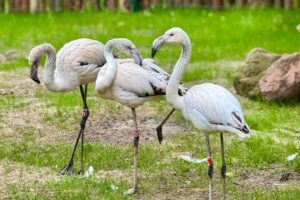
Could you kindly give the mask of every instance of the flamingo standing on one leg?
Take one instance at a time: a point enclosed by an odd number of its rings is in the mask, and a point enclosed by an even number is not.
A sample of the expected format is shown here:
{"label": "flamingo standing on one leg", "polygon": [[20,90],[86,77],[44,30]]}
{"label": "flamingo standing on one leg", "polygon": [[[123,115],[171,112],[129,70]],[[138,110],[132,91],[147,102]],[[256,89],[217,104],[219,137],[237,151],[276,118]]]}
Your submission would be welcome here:
{"label": "flamingo standing on one leg", "polygon": [[[127,39],[120,39],[113,39],[107,42],[104,51],[104,55],[106,59],[107,63],[100,71],[97,78],[95,89],[102,98],[114,100],[130,108],[131,108],[134,122],[134,180],[133,187],[125,192],[127,194],[131,194],[137,192],[138,183],[137,176],[139,133],[135,108],[152,99],[158,96],[164,95],[167,87],[167,81],[163,79],[163,73],[158,71],[164,71],[157,66],[152,66],[152,68],[150,63],[147,65],[147,58],[143,61],[132,42]],[[113,47],[117,47],[122,50],[129,51],[134,58],[135,62],[131,59],[115,59],[112,53]],[[177,93],[181,95],[187,90],[178,84]],[[139,65],[143,62],[143,66]],[[180,88],[183,88],[183,92]]]}
{"label": "flamingo standing on one leg", "polygon": [[[148,71],[151,73],[152,73],[162,81],[166,82],[167,84],[170,78],[170,74],[169,74],[154,63],[154,60],[145,58],[147,59],[143,59],[142,66],[143,67]],[[172,114],[174,113],[175,109],[173,108],[168,114],[156,128],[157,134],[157,136],[160,144],[163,140],[163,135],[162,130],[163,126]],[[188,89],[182,85],[181,81],[179,87],[179,95],[182,96],[186,93]]]}
{"label": "flamingo standing on one leg", "polygon": [[206,135],[206,140],[208,155],[208,174],[210,179],[209,190],[209,199],[212,199],[212,188],[213,166],[213,161],[211,157],[211,150],[209,140],[209,133],[216,132],[220,132],[222,165],[221,172],[223,183],[223,196],[226,200],[226,168],[224,152],[223,132],[227,132],[234,133],[240,137],[245,137],[250,131],[250,130],[244,119],[243,112],[240,104],[236,98],[226,89],[218,85],[210,83],[207,83],[196,85],[190,88],[184,96],[178,96],[177,89],[179,84],[185,67],[189,63],[191,52],[191,44],[188,35],[180,28],[171,28],[153,42],[152,51],[152,56],[154,56],[160,46],[161,47],[164,43],[175,44],[180,44],[182,47],[182,52],[180,57],[175,66],[166,90],[166,95],[167,101],[173,105],[173,107],[183,112],[184,117],[189,120],[199,129],[204,131]]}
{"label": "flamingo standing on one leg", "polygon": [[87,92],[88,84],[95,81],[100,69],[106,62],[103,52],[104,48],[103,44],[95,40],[87,39],[77,39],[65,44],[56,55],[56,49],[50,44],[46,43],[34,47],[30,52],[28,60],[31,67],[30,78],[36,82],[40,83],[37,70],[42,56],[45,54],[47,55],[44,71],[44,84],[50,91],[59,92],[67,92],[73,90],[79,86],[83,102],[83,109],[82,118],[80,122],[80,130],[77,138],[74,147],[71,157],[68,163],[60,172],[62,174],[72,171],[74,155],[80,138],[81,136],[81,168],[79,173],[83,173],[83,146],[85,125],[89,115],[89,111],[86,100],[87,98]]}

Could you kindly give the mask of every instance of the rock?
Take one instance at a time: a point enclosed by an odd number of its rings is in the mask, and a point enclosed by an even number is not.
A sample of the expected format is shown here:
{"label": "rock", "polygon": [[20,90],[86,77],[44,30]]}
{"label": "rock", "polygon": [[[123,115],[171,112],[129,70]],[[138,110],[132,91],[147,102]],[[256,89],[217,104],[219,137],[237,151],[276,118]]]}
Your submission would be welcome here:
{"label": "rock", "polygon": [[234,86],[236,90],[240,95],[252,98],[257,98],[260,94],[260,92],[258,88],[258,82],[261,78],[262,77],[264,72],[270,67],[273,62],[280,58],[280,55],[275,54],[267,51],[261,48],[256,48],[251,50],[248,54],[244,65],[242,69],[236,77],[234,81]]}
{"label": "rock", "polygon": [[287,100],[291,99],[300,100],[300,53],[296,53],[291,55],[284,55],[279,59],[271,65],[260,80],[259,83],[259,87],[262,97],[268,100]]}

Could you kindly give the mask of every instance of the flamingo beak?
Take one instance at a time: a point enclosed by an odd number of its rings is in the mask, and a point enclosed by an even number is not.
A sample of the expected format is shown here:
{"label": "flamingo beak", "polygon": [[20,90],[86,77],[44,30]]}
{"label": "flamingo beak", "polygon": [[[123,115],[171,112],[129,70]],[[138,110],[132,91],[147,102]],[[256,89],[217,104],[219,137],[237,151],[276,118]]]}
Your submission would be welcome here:
{"label": "flamingo beak", "polygon": [[30,74],[30,78],[37,83],[40,84],[40,81],[38,77],[38,66],[36,62],[31,66]]}
{"label": "flamingo beak", "polygon": [[249,134],[250,132],[250,128],[246,125],[244,125],[241,129],[241,131],[245,133],[245,134]]}
{"label": "flamingo beak", "polygon": [[152,46],[152,50],[151,55],[153,59],[154,57],[156,54],[156,53],[158,50],[164,43],[167,39],[167,36],[162,36],[154,40]]}
{"label": "flamingo beak", "polygon": [[140,65],[141,67],[142,65],[142,57],[140,53],[135,49],[133,49],[132,51],[131,49],[131,54],[136,64]]}

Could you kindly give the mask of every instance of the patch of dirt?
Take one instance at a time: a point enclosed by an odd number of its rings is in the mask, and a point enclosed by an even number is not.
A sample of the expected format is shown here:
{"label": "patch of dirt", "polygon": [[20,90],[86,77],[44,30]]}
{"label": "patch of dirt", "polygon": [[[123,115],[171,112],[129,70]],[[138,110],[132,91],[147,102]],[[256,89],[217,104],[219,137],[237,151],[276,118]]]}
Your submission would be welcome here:
{"label": "patch of dirt", "polygon": [[[73,143],[76,139],[79,129],[79,124],[70,125],[74,127],[74,131],[61,130],[54,126],[44,123],[42,119],[43,113],[40,113],[37,109],[33,110],[27,109],[26,110],[14,111],[9,111],[6,115],[5,121],[6,121],[6,131],[4,132],[6,137],[23,138],[21,137],[25,134],[18,131],[18,127],[22,130],[29,128],[36,130],[39,134],[35,136],[36,142],[43,142],[47,143],[56,142],[54,143],[61,142]],[[125,109],[123,113],[113,112],[105,113],[97,115],[94,115],[88,119],[85,131],[85,140],[91,142],[98,142],[117,145],[124,145],[131,144],[133,139],[133,130],[134,130],[132,117],[130,109]],[[140,131],[140,140],[142,143],[153,140],[157,140],[156,130],[156,126],[160,123],[162,119],[153,118],[151,112],[140,112],[137,109],[138,119],[138,124]],[[169,120],[163,128],[164,136],[175,135],[186,132],[188,128],[186,124]]]}
{"label": "patch of dirt", "polygon": [[61,179],[61,176],[58,175],[57,172],[53,172],[53,171],[46,167],[40,167],[38,168],[29,166],[25,166],[18,163],[15,163],[10,160],[9,161],[3,160],[1,160],[0,163],[0,195],[2,199],[6,193],[7,189],[10,185],[15,185],[13,184],[22,185],[20,184],[29,185],[35,183],[44,183],[50,180],[53,181],[57,181]]}
{"label": "patch of dirt", "polygon": [[[8,111],[5,118],[6,124],[1,128],[6,128],[2,135],[8,138],[11,137],[21,140],[23,133],[17,130],[33,129],[40,134],[35,135],[35,142],[55,143],[60,142],[75,143],[79,129],[79,123],[72,125],[74,127],[74,131],[60,130],[56,126],[47,124],[42,121],[42,113],[36,109],[32,109],[25,107],[24,109],[17,111]],[[106,114],[94,115],[88,119],[85,131],[85,141],[92,142],[99,142],[116,145],[127,145],[132,143],[133,139],[133,122],[130,110],[126,108],[123,113],[115,112],[109,112]],[[140,132],[140,142],[144,143],[153,140],[157,140],[156,130],[156,126],[160,123],[162,119],[154,118],[155,113],[143,111],[139,113],[137,109],[138,119],[138,124]],[[165,137],[172,135],[182,134],[188,130],[188,128],[186,124],[180,122],[168,121],[163,128],[163,132]],[[46,110],[46,108],[40,108]]]}
{"label": "patch of dirt", "polygon": [[54,143],[58,141],[61,141],[65,139],[72,139],[71,134],[67,131],[58,129],[56,126],[47,124],[42,121],[42,113],[37,110],[39,109],[32,109],[25,107],[24,109],[17,111],[8,111],[5,117],[6,125],[5,129],[9,131],[3,131],[3,135],[7,138],[13,138],[17,140],[22,140],[22,137],[30,130],[34,130],[35,135],[34,136],[35,142],[45,142],[49,143],[50,142]]}
{"label": "patch of dirt", "polygon": [[[131,144],[133,140],[133,134],[134,126],[132,117],[130,109],[124,109],[124,112],[109,112],[100,115],[96,118],[90,118],[87,122],[85,134],[88,141],[95,141],[102,142],[110,144],[118,145],[122,145]],[[154,111],[149,108],[141,107],[136,110],[137,114],[138,125],[140,132],[140,142],[144,143],[148,141],[157,140],[156,128],[162,120],[154,117],[155,115]],[[163,133],[166,138],[170,135],[177,135],[186,132],[188,128],[186,124],[170,120],[163,126]]]}
{"label": "patch of dirt", "polygon": [[[4,120],[6,123],[0,128],[4,129],[3,134],[7,137],[22,139],[20,131],[17,130],[29,128],[36,130],[39,134],[35,135],[35,141],[38,142],[52,143],[63,142],[74,143],[77,137],[79,130],[79,121],[75,124],[70,124],[70,126],[74,126],[73,131],[61,130],[54,125],[45,124],[42,120],[42,116],[46,113],[50,113],[54,111],[46,108],[44,103],[34,96],[37,87],[45,87],[35,84],[28,76],[28,69],[19,69],[13,72],[0,72],[0,82],[5,83],[3,91],[4,91],[4,95],[9,95],[20,96],[24,98],[25,107],[16,111],[17,110],[8,110],[5,115]],[[98,114],[92,110],[90,110],[91,114],[87,122],[85,132],[85,140],[91,142],[101,142],[116,145],[124,145],[131,144],[133,139],[133,123],[131,110],[127,108],[121,108],[122,112],[106,111]],[[156,112],[153,108],[142,106],[135,111],[137,112],[138,124],[140,132],[140,140],[142,143],[153,140],[157,140],[156,130],[155,129],[160,123],[162,119],[160,118],[155,118]],[[163,128],[164,136],[182,134],[187,130],[187,125],[183,123],[172,120],[169,120]]]}
{"label": "patch of dirt", "polygon": [[1,87],[2,91],[3,95],[12,95],[25,97],[30,98],[31,101],[33,97],[35,92],[36,84],[29,77],[29,69],[24,70],[26,69],[18,69],[13,71],[15,72],[0,72],[0,79]]}
{"label": "patch of dirt", "polygon": [[0,63],[4,63],[17,59],[22,57],[21,53],[15,50],[11,50],[3,53],[0,53]]}
{"label": "patch of dirt", "polygon": [[268,189],[276,187],[277,188],[281,188],[289,186],[299,186],[300,184],[300,173],[295,172],[290,169],[287,168],[277,164],[272,164],[274,165],[271,165],[267,168],[259,170],[247,169],[242,172],[241,171],[241,176],[237,178],[234,178],[233,183],[239,187],[249,190],[256,188],[264,189]]}

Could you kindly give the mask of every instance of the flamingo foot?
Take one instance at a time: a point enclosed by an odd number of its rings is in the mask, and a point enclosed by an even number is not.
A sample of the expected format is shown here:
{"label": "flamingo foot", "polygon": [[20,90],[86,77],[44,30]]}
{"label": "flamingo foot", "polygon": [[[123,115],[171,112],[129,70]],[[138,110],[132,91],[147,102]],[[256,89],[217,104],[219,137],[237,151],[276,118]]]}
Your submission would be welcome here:
{"label": "flamingo foot", "polygon": [[136,189],[135,188],[131,188],[131,189],[125,191],[124,194],[126,195],[130,195],[136,193]]}
{"label": "flamingo foot", "polygon": [[73,161],[71,161],[66,165],[65,166],[59,173],[63,175],[68,174],[74,173],[73,172]]}
{"label": "flamingo foot", "polygon": [[78,175],[84,175],[84,170],[82,169],[80,169],[78,173]]}

